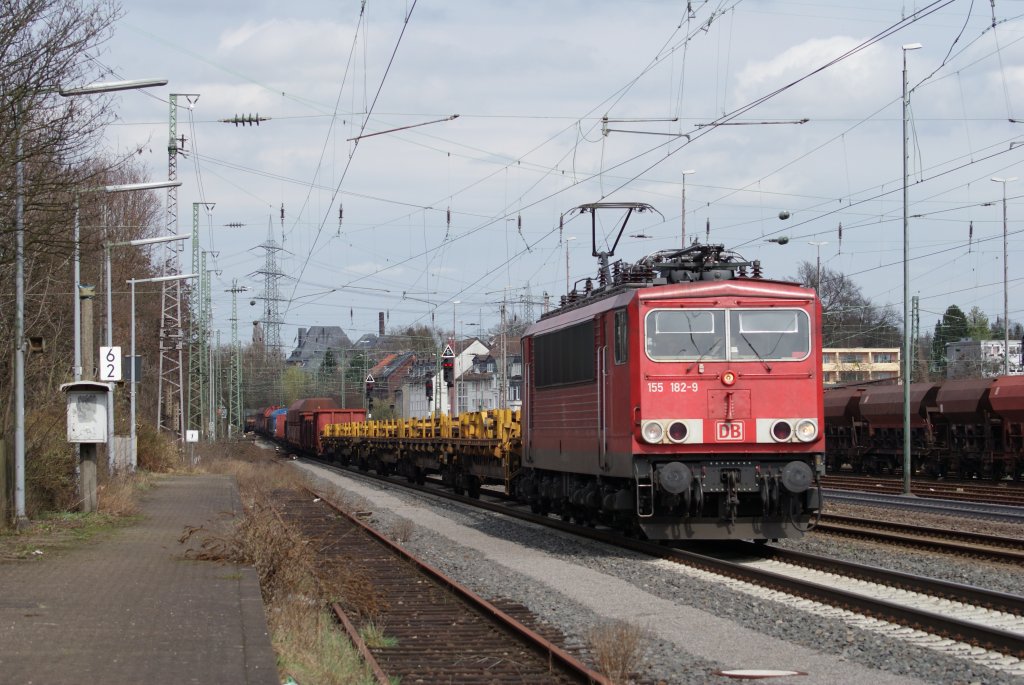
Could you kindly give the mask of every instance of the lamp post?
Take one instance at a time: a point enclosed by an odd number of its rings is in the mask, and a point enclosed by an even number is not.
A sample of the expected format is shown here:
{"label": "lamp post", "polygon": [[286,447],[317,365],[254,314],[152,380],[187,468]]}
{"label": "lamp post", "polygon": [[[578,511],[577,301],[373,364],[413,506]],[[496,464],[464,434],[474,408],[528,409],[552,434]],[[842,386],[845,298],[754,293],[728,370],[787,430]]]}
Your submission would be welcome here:
{"label": "lamp post", "polygon": [[682,171],[681,210],[681,246],[684,250],[686,246],[686,225],[686,176],[695,173],[695,170],[690,169]]}
{"label": "lamp post", "polygon": [[25,503],[25,356],[24,317],[25,294],[24,289],[24,181],[23,144],[20,132],[20,117],[21,111],[20,103],[15,113],[16,140],[15,145],[15,158],[16,187],[15,212],[16,234],[15,259],[16,264],[15,275],[16,305],[15,322],[15,513],[18,528],[27,522]]}
{"label": "lamp post", "polygon": [[[24,321],[25,292],[24,273],[24,181],[23,144],[21,133],[22,108],[19,101],[15,111],[15,235],[15,289],[16,293],[14,382],[15,388],[15,437],[14,441],[15,475],[15,518],[19,526],[27,522],[25,511],[25,348]],[[142,80],[98,83],[78,88],[57,90],[64,97],[147,87],[167,84],[167,80]],[[77,303],[78,287],[77,278],[73,294]],[[79,358],[76,368],[81,364]]]}
{"label": "lamp post", "polygon": [[[73,326],[74,350],[73,373],[75,382],[82,380],[83,369],[82,348],[80,262],[80,194],[98,192],[111,193],[155,189],[180,185],[180,181],[155,182],[111,185],[79,190],[75,192],[73,231],[73,301],[74,321]],[[107,393],[107,443],[108,465],[112,470],[113,465],[114,405],[114,392]],[[106,344],[111,347],[110,318],[111,306],[110,302],[109,261],[109,249],[105,249],[105,254],[107,313],[107,329]]]}
{"label": "lamp post", "polygon": [[136,421],[136,391],[137,379],[134,373],[135,369],[136,331],[135,304],[135,284],[185,280],[195,278],[198,274],[188,274],[126,280],[130,286],[131,298],[130,354],[133,373],[130,391],[130,443],[131,461],[130,470],[135,471],[137,464]]}
{"label": "lamp post", "polygon": [[816,259],[816,273],[815,290],[820,293],[821,264],[820,257],[820,247],[829,244],[827,241],[809,241],[808,244],[816,247],[817,256]]}
{"label": "lamp post", "polygon": [[[107,348],[113,346],[112,288],[111,283],[112,276],[111,255],[112,248],[126,246],[142,246],[189,238],[191,234],[180,234],[180,235],[104,243],[104,267],[106,310],[106,327],[105,340]],[[109,392],[108,397],[107,417],[108,427],[107,433],[108,439],[107,446],[108,468],[112,474],[114,470],[114,392]],[[120,186],[107,186],[107,192],[116,192],[147,189],[151,187],[163,187],[169,184],[174,185],[180,185],[181,181],[162,182],[131,184]],[[132,380],[134,384],[135,373],[134,354],[131,361]]]}
{"label": "lamp post", "polygon": [[565,237],[566,249],[566,294],[570,293],[570,272],[569,249],[569,242],[574,240],[577,238],[575,236]]}
{"label": "lamp post", "polygon": [[[73,286],[72,290],[74,318],[73,323],[74,344],[73,349],[73,377],[76,382],[82,379],[81,317],[80,278],[80,250],[79,197],[82,192],[92,192],[96,191],[115,192],[112,188],[119,188],[123,190],[131,190],[136,188],[114,186],[76,191],[74,202],[73,241]],[[64,97],[103,93],[166,85],[167,79],[142,79],[137,80],[97,83],[75,88],[58,90],[59,94]]]}
{"label": "lamp post", "polygon": [[1007,259],[1008,255],[1007,248],[1007,216],[1006,183],[1017,180],[1017,177],[1013,177],[1003,178],[993,177],[992,181],[1001,183],[1003,192],[1002,202],[1003,224],[1003,296],[1004,350],[1004,361],[1003,372],[1004,376],[1009,375],[1009,332],[1008,309],[1008,264]]}
{"label": "lamp post", "polygon": [[903,359],[903,495],[911,495],[911,472],[912,468],[911,455],[910,401],[911,363],[910,302],[909,279],[909,232],[908,209],[908,157],[907,118],[909,106],[909,98],[907,80],[907,51],[922,48],[920,42],[902,45],[903,68],[902,73],[902,159],[903,181],[903,278],[904,282]]}

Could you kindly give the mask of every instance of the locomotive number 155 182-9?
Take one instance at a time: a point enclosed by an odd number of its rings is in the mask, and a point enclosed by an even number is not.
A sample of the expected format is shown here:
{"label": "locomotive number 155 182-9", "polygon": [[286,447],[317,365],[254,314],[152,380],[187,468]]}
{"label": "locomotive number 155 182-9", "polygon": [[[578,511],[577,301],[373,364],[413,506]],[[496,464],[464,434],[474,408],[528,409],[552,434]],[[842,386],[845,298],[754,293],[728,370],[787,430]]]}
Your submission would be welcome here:
{"label": "locomotive number 155 182-9", "polygon": [[648,382],[647,385],[648,392],[653,393],[662,393],[666,392],[675,393],[689,393],[698,391],[698,382],[692,382],[688,383],[684,382]]}

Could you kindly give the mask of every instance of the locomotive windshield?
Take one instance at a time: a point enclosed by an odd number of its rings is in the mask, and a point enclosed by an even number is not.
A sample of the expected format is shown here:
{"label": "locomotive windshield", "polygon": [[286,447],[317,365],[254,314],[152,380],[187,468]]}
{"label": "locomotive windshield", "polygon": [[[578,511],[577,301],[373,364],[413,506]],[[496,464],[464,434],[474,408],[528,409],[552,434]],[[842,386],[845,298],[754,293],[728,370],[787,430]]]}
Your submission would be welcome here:
{"label": "locomotive windshield", "polygon": [[647,332],[646,336],[648,356],[655,360],[688,360],[693,359],[726,360],[726,319],[724,310],[655,310],[648,314],[646,320]]}
{"label": "locomotive windshield", "polygon": [[650,311],[645,318],[647,355],[654,361],[727,360],[802,360],[808,356],[811,348],[809,318],[806,312],[796,309],[679,310],[661,310]]}

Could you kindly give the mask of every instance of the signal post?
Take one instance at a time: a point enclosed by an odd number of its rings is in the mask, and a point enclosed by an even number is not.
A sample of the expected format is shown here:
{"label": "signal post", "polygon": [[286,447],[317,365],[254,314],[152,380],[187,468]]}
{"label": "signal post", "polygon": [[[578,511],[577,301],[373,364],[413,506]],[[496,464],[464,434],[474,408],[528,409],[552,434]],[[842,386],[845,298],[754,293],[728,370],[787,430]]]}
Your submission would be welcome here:
{"label": "signal post", "polygon": [[449,415],[454,418],[458,416],[457,407],[457,397],[455,384],[454,361],[455,356],[453,348],[454,341],[450,341],[441,353],[442,361],[443,378],[449,390]]}

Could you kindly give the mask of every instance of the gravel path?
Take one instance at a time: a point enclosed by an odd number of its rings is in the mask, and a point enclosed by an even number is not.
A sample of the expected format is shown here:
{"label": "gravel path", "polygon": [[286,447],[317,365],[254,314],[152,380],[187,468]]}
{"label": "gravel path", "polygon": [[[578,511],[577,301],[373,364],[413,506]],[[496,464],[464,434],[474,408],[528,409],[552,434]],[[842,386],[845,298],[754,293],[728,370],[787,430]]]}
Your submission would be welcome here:
{"label": "gravel path", "polygon": [[[646,630],[648,640],[638,668],[640,682],[681,684],[736,682],[714,673],[722,669],[774,669],[798,671],[806,675],[770,679],[772,683],[879,685],[1024,683],[1024,663],[1017,663],[1017,673],[987,668],[976,662],[910,644],[844,620],[839,612],[805,602],[776,600],[774,595],[667,562],[655,560],[446,501],[434,501],[411,492],[363,481],[299,461],[295,464],[331,484],[350,505],[373,512],[373,524],[387,531],[404,528],[403,519],[415,523],[414,533],[401,544],[488,599],[505,598],[523,604],[561,630],[574,645],[586,646],[591,628],[622,620]],[[786,541],[784,546],[1020,593],[1020,569],[914,552],[894,556],[891,548],[813,535],[804,541]]]}

